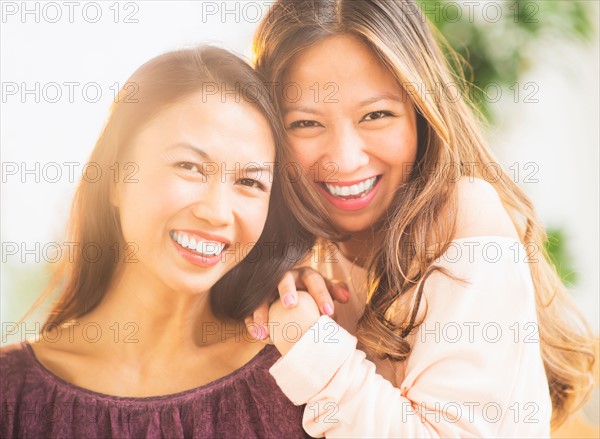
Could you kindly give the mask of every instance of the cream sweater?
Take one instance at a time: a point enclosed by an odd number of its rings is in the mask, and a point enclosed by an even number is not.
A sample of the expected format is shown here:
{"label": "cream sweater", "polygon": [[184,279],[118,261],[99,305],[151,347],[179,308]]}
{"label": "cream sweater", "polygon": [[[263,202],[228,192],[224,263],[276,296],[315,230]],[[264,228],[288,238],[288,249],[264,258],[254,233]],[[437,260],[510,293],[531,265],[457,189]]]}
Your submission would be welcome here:
{"label": "cream sweater", "polygon": [[307,404],[302,421],[305,430],[314,437],[550,437],[551,403],[547,380],[541,357],[533,286],[528,261],[523,245],[511,238],[495,237],[475,237],[455,240],[437,263],[467,283],[455,281],[440,273],[433,273],[426,282],[420,313],[425,316],[423,323],[409,339],[412,348],[409,358],[403,362],[369,361],[361,350],[356,349],[356,323],[365,306],[365,271],[347,260],[338,252],[324,262],[322,256],[315,266],[323,275],[345,281],[350,285],[351,299],[346,305],[336,304],[336,322],[323,315],[270,370],[281,389],[296,404]]}

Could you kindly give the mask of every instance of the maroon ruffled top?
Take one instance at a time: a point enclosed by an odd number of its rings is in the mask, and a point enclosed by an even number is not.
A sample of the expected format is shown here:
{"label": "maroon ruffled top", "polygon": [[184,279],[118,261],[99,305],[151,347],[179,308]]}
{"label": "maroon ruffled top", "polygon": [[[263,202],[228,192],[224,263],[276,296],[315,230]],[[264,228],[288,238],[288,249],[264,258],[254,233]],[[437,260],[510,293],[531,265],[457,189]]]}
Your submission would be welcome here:
{"label": "maroon ruffled top", "polygon": [[302,438],[309,437],[302,428],[303,406],[294,406],[281,391],[268,371],[280,356],[274,346],[268,345],[244,366],[228,375],[200,387],[170,395],[147,397],[121,397],[102,394],[70,384],[46,369],[37,359],[28,343],[24,342],[0,349],[0,437],[55,438]]}

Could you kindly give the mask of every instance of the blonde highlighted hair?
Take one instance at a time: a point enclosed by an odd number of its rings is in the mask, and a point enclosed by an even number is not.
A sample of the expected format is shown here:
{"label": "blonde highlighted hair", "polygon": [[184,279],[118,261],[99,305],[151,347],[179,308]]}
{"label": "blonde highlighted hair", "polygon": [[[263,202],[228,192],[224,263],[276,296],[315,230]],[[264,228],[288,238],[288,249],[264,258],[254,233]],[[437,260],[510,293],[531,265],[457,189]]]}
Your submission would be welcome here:
{"label": "blonde highlighted hair", "polygon": [[[414,0],[279,0],[263,19],[255,36],[254,47],[256,68],[274,87],[276,104],[282,109],[282,81],[296,55],[316,43],[334,35],[351,35],[359,38],[407,91],[417,112],[418,150],[413,173],[397,194],[389,214],[377,225],[385,237],[374,252],[369,266],[370,290],[368,302],[358,327],[359,342],[369,355],[401,361],[408,357],[411,348],[405,338],[420,324],[416,319],[426,278],[437,269],[433,264],[448,248],[455,234],[457,198],[456,178],[449,178],[448,169],[454,169],[458,175],[485,178],[483,171],[486,165],[497,163],[482,137],[480,124],[468,95],[457,57],[431,29]],[[492,184],[509,214],[530,257],[537,252],[538,263],[529,264],[535,289],[541,349],[553,405],[553,427],[560,425],[572,411],[585,401],[593,385],[592,368],[595,360],[594,341],[592,334],[561,281],[545,250],[546,234],[528,197],[503,171],[495,175]],[[401,295],[411,307],[393,307]],[[457,83],[462,97],[456,99]],[[435,254],[425,250],[432,247],[436,248]],[[419,90],[428,90],[424,99]]]}

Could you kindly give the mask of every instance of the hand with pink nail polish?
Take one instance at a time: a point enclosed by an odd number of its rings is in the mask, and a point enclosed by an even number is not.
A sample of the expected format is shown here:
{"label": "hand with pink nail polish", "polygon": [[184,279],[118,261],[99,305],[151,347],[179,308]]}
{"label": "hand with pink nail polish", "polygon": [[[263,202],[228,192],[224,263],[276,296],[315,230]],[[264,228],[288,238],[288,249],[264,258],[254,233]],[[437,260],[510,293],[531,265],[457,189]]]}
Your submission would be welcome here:
{"label": "hand with pink nail polish", "polygon": [[[305,290],[317,305],[317,309],[324,315],[333,316],[335,311],[334,302],[347,303],[350,297],[347,286],[344,283],[331,280],[324,277],[317,271],[309,267],[300,267],[287,272],[283,277],[278,285],[279,298],[283,307],[289,309],[296,307],[299,301],[298,296],[298,290]],[[257,340],[261,340],[256,335],[260,334],[257,328],[261,328],[266,333],[265,338],[269,336],[269,328],[268,319],[269,307],[273,299],[264,302],[251,316],[245,319],[248,330]]]}
{"label": "hand with pink nail polish", "polygon": [[276,301],[271,305],[268,313],[270,334],[271,341],[276,347],[282,355],[285,355],[293,346],[310,328],[320,318],[320,313],[316,303],[313,299],[310,294],[304,291],[297,291],[297,302],[295,306],[291,308],[285,307],[280,299]]}

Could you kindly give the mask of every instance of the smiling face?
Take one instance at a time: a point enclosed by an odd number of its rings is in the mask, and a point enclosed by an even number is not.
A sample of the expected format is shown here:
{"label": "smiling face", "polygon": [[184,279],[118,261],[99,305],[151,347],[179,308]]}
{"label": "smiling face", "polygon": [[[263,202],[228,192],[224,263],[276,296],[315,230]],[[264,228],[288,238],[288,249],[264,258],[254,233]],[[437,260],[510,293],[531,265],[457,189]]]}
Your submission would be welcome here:
{"label": "smiling face", "polygon": [[134,256],[138,263],[124,264],[126,270],[141,282],[151,282],[159,288],[192,294],[207,291],[248,253],[262,232],[267,215],[272,179],[272,163],[275,158],[275,147],[270,126],[262,114],[248,103],[235,103],[233,98],[222,102],[219,95],[209,96],[197,92],[164,109],[138,133],[123,161],[134,165],[120,164],[121,169],[136,170],[128,179],[122,177],[112,201],[118,206],[124,240],[131,249],[138,249]]}
{"label": "smiling face", "polygon": [[395,192],[408,178],[417,154],[416,112],[406,93],[390,73],[359,40],[351,36],[334,36],[317,43],[298,55],[290,65],[284,83],[287,96],[283,101],[284,119],[290,145],[298,162],[317,185],[335,225],[345,232],[357,232],[366,230],[382,216],[391,203]]}

